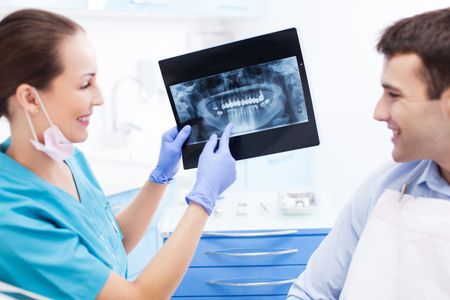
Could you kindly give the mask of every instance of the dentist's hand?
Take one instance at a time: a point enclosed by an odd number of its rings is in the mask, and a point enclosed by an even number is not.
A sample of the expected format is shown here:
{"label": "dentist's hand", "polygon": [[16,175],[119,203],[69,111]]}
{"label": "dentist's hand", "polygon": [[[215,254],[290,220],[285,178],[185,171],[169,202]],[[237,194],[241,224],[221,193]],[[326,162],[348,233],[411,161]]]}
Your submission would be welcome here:
{"label": "dentist's hand", "polygon": [[180,161],[181,153],[181,149],[183,144],[191,133],[191,126],[186,125],[178,132],[177,127],[174,127],[164,133],[162,137],[161,145],[158,163],[156,167],[152,172],[149,179],[156,183],[163,184],[170,183],[173,179],[178,170]]}
{"label": "dentist's hand", "polygon": [[199,161],[197,175],[197,179],[192,191],[185,197],[188,204],[192,201],[201,205],[210,216],[214,208],[217,197],[231,185],[236,180],[236,163],[229,150],[229,140],[233,126],[230,122],[225,129],[220,140],[219,147],[216,152],[214,150],[217,143],[217,135],[213,134],[206,144],[200,156]]}

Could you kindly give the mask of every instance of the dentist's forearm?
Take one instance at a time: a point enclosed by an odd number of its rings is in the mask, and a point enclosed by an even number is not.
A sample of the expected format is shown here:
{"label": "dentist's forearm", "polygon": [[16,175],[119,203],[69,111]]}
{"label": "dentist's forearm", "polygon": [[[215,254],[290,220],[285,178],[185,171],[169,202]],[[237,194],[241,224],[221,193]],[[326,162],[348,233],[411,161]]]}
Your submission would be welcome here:
{"label": "dentist's forearm", "polygon": [[167,187],[167,185],[159,184],[153,182],[149,180],[144,185],[134,200],[120,213],[116,217],[117,221],[124,236],[123,244],[127,254],[137,245],[145,233],[155,214]]}
{"label": "dentist's forearm", "polygon": [[139,291],[140,299],[169,299],[180,283],[189,265],[194,254],[208,216],[204,208],[197,204],[191,203],[173,233],[156,255],[133,284]]}

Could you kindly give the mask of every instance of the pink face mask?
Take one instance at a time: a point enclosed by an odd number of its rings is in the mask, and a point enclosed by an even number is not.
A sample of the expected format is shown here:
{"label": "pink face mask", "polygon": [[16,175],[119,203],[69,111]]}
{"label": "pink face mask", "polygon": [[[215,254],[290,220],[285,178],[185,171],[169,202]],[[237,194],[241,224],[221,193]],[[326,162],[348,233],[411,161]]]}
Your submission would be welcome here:
{"label": "pink face mask", "polygon": [[25,109],[25,114],[31,130],[33,137],[30,141],[35,148],[39,151],[44,153],[57,162],[60,162],[72,156],[74,151],[74,147],[71,142],[66,139],[66,138],[57,126],[53,124],[47,112],[43,102],[38,93],[36,89],[33,88],[36,97],[50,125],[50,127],[45,130],[43,134],[44,144],[43,144],[38,141],[36,132],[29,115]]}

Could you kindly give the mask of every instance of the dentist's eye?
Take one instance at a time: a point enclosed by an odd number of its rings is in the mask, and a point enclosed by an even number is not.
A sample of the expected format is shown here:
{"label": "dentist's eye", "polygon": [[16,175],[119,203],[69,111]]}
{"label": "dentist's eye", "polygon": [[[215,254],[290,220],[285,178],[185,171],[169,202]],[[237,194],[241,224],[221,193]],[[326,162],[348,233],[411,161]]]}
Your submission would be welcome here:
{"label": "dentist's eye", "polygon": [[86,89],[91,85],[89,84],[91,83],[88,82],[84,83],[81,87],[81,89]]}

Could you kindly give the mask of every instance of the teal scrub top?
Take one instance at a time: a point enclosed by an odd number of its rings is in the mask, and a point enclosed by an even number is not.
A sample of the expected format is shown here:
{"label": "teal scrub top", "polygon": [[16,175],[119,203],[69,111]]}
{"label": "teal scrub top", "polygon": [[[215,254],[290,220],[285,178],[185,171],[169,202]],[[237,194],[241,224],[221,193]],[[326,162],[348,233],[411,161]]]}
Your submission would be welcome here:
{"label": "teal scrub top", "polygon": [[115,220],[106,197],[94,176],[83,154],[77,149],[72,157],[65,161],[72,173],[79,194],[80,202],[68,193],[49,183],[5,154],[10,142],[6,140],[0,147],[0,281],[8,283],[54,299],[94,299],[103,287],[112,270],[126,279],[127,273],[127,260],[122,241],[123,237],[119,227]]}

